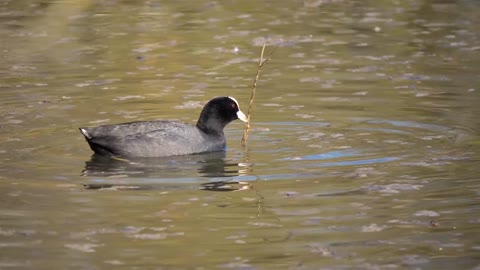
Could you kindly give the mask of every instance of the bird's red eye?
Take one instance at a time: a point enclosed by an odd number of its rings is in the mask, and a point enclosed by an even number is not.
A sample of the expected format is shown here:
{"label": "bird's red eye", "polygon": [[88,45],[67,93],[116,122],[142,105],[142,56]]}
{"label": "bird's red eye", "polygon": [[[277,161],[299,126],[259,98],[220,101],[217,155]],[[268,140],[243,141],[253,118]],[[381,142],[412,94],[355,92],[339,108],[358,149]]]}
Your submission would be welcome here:
{"label": "bird's red eye", "polygon": [[231,106],[234,110],[236,108],[236,104],[234,103],[233,102]]}

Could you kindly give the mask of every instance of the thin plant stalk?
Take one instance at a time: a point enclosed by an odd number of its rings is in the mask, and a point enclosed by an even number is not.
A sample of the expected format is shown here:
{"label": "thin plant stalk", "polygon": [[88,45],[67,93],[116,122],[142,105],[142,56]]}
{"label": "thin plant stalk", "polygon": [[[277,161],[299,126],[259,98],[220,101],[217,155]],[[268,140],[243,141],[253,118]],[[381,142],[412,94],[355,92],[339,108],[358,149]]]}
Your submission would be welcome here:
{"label": "thin plant stalk", "polygon": [[248,138],[249,133],[251,129],[250,122],[251,115],[253,107],[253,104],[256,92],[257,85],[258,79],[259,79],[261,70],[265,63],[269,61],[270,57],[278,46],[274,47],[274,49],[272,50],[267,58],[264,58],[264,54],[267,43],[265,41],[262,47],[259,61],[255,78],[252,85],[252,89],[247,115],[247,122],[245,123],[245,127],[243,135],[241,142],[243,146],[245,146]]}

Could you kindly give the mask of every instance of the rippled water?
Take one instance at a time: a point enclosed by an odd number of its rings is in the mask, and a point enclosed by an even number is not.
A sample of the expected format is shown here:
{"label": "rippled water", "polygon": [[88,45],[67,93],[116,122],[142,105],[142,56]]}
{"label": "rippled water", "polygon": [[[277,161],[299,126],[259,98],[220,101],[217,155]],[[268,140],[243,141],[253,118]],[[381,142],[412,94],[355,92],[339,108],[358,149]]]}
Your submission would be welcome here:
{"label": "rippled water", "polygon": [[[479,132],[480,35],[478,31],[480,8],[478,1],[401,1],[373,2],[337,0],[333,1],[229,1],[225,2],[193,1],[4,1],[0,3],[0,118],[0,268],[67,269],[155,268],[172,269],[480,269]],[[279,46],[262,70],[252,118],[253,129],[246,148],[239,145],[243,127],[238,120],[227,127],[228,148],[226,152],[157,159],[106,159],[93,156],[77,127],[141,120],[174,119],[194,124],[204,103],[214,96],[233,95],[246,111],[261,46],[266,39],[268,51]]]}

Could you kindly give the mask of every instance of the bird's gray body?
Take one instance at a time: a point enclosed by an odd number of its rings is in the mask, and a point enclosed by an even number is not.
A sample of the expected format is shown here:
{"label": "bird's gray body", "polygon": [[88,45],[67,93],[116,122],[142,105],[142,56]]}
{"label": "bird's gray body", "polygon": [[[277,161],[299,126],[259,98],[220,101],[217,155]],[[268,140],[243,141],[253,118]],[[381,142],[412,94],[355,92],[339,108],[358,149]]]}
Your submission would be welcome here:
{"label": "bird's gray body", "polygon": [[121,156],[140,157],[157,157],[179,155],[192,154],[204,152],[223,151],[226,146],[225,137],[223,132],[212,134],[206,133],[193,125],[172,121],[143,121],[112,125],[106,125],[90,128],[79,128],[86,138],[93,151],[102,154],[109,154]]}

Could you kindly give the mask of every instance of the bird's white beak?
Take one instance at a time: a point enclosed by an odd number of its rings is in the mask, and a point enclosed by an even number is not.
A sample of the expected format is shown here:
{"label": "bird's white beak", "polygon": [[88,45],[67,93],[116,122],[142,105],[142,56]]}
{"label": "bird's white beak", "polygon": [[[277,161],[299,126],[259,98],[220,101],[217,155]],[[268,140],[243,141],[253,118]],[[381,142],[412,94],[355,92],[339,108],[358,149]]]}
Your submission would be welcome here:
{"label": "bird's white beak", "polygon": [[237,113],[237,115],[238,119],[244,122],[247,122],[248,121],[247,118],[243,112],[239,110]]}

